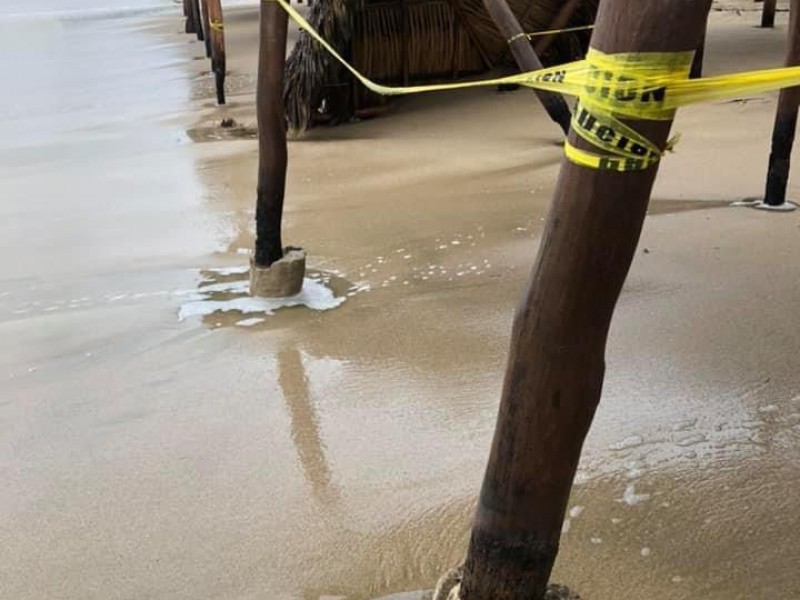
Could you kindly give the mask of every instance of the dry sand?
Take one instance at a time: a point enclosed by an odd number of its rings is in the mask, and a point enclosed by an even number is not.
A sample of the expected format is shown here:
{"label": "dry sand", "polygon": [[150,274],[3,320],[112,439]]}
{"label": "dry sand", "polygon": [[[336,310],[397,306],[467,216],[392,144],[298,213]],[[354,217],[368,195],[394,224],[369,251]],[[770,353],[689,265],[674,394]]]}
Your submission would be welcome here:
{"label": "dry sand", "polygon": [[[227,17],[231,75],[230,106],[216,109],[201,45],[181,33],[178,15],[156,21],[63,27],[68,41],[105,40],[116,62],[89,67],[83,76],[109,77],[120,69],[130,85],[125,105],[114,90],[71,122],[33,117],[1,146],[0,373],[3,382],[0,400],[0,598],[232,598],[358,600],[432,587],[440,573],[461,560],[492,432],[513,310],[530,269],[561,156],[558,131],[526,91],[504,94],[484,90],[402,99],[382,119],[314,132],[291,145],[285,241],[308,249],[310,263],[347,301],[335,310],[284,309],[248,328],[235,326],[253,315],[226,313],[178,321],[179,310],[201,286],[245,278],[209,269],[245,267],[252,238],[256,148],[252,140],[206,142],[226,115],[252,127],[257,23],[251,10],[234,10]],[[716,103],[682,110],[675,127],[685,133],[676,153],[664,161],[638,254],[618,308],[611,335],[604,397],[585,449],[554,577],[592,600],[762,600],[800,597],[800,471],[800,327],[800,213],[776,215],[726,205],[762,192],[775,93],[740,102]],[[781,64],[786,13],[774,31],[757,30],[758,12],[713,13],[707,56],[707,74]],[[35,145],[29,136],[54,123],[64,127]]]}

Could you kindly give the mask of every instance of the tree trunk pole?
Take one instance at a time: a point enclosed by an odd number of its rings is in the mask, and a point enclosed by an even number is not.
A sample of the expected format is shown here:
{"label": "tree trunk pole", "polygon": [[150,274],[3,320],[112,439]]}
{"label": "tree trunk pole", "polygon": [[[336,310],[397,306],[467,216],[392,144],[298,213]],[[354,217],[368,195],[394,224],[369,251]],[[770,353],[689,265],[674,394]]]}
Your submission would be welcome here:
{"label": "tree trunk pole", "polygon": [[707,18],[705,24],[704,22],[702,37],[695,53],[692,63],[689,78],[694,79],[701,78],[703,69],[704,59],[704,55],[707,33]]}
{"label": "tree trunk pole", "polygon": [[257,115],[259,134],[259,159],[257,193],[256,226],[257,231],[254,261],[257,266],[266,267],[283,257],[281,230],[287,163],[286,120],[283,99],[283,90],[287,34],[287,14],[277,2],[262,1],[260,7],[260,40],[257,91]]}
{"label": "tree trunk pole", "polygon": [[226,58],[223,14],[221,4],[221,0],[203,0],[208,11],[209,21],[209,30],[207,36],[211,52],[211,58],[212,70],[215,76],[215,81],[218,105],[225,105],[225,93],[224,88],[226,73]]}
{"label": "tree trunk pole", "polygon": [[[635,252],[658,167],[623,173],[586,169],[564,159],[535,265],[513,325],[510,350],[495,433],[475,517],[461,588],[462,600],[541,600],[558,550],[561,527],[581,449],[600,398],[604,372],[605,345],[613,311]],[[591,46],[606,53],[688,51],[697,48],[711,0],[604,0],[600,5]],[[629,121],[635,129],[663,149],[672,121]],[[569,140],[580,147],[590,148],[572,131]]]}
{"label": "tree trunk pole", "polygon": [[[567,26],[572,16],[583,0],[567,0],[548,27],[548,30],[559,30]],[[534,46],[535,53],[541,57],[555,40],[558,34],[553,34],[542,37],[538,39]]]}
{"label": "tree trunk pole", "polygon": [[762,15],[761,28],[773,28],[774,26],[776,9],[777,0],[764,0]]}
{"label": "tree trunk pole", "polygon": [[200,6],[202,14],[202,24],[204,32],[204,38],[206,54],[206,58],[211,58],[211,39],[209,9],[208,0],[200,0]]}
{"label": "tree trunk pole", "polygon": [[184,12],[186,16],[185,29],[186,34],[196,34],[196,25],[197,21],[195,17],[194,10],[194,0],[184,0]]}
{"label": "tree trunk pole", "polygon": [[194,23],[194,31],[199,41],[204,41],[204,37],[202,17],[202,12],[200,6],[200,0],[189,0],[191,5],[191,10]]}
{"label": "tree trunk pole", "polygon": [[[780,90],[774,124],[765,193],[764,204],[771,206],[782,206],[786,200],[786,194],[790,170],[790,161],[798,115],[798,106],[800,102],[800,87],[793,87]],[[790,7],[789,37],[786,63],[787,67],[800,65],[800,0],[792,0]]]}
{"label": "tree trunk pole", "polygon": [[[484,5],[489,13],[502,36],[509,41],[509,47],[518,66],[522,72],[532,71],[543,68],[543,66],[521,26],[505,0],[484,0]],[[544,107],[551,119],[559,125],[566,135],[568,131],[571,115],[569,108],[561,95],[555,93],[535,90],[536,95]]]}

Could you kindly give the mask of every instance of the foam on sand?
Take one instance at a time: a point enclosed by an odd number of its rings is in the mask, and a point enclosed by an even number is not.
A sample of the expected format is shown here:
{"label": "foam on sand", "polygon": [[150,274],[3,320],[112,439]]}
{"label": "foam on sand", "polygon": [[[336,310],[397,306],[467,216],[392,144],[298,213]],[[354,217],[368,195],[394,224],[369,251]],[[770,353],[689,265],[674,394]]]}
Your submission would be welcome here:
{"label": "foam on sand", "polygon": [[[218,312],[230,312],[234,311],[249,315],[255,314],[272,315],[278,309],[297,306],[304,306],[313,310],[322,311],[333,309],[339,306],[345,301],[345,297],[335,298],[333,291],[321,282],[305,277],[301,292],[294,296],[282,298],[262,298],[247,296],[242,296],[224,300],[214,300],[202,293],[212,287],[216,291],[220,291],[224,284],[219,284],[200,289],[198,294],[200,298],[186,303],[181,306],[178,316],[179,321],[194,317],[202,317]],[[230,285],[230,291],[239,292],[243,286],[233,281]]]}

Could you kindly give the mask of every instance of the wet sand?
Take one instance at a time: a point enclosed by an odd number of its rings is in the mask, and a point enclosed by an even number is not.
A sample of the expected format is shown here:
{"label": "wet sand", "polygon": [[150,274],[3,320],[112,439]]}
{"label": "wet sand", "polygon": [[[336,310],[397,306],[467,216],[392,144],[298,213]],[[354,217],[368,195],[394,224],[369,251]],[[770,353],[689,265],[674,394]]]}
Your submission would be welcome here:
{"label": "wet sand", "polygon": [[[345,302],[334,310],[284,309],[249,327],[236,326],[254,315],[221,313],[178,320],[179,312],[210,284],[231,296],[252,243],[256,150],[253,140],[209,141],[226,115],[252,128],[256,22],[250,9],[228,12],[231,105],[217,109],[201,45],[182,34],[179,16],[49,23],[47,41],[28,57],[70,77],[48,79],[59,94],[42,94],[43,80],[21,87],[0,150],[0,378],[0,540],[0,598],[165,598],[364,599],[433,587],[438,575],[461,559],[492,433],[513,311],[530,270],[561,157],[558,131],[524,90],[505,95],[487,90],[402,99],[382,118],[332,129],[319,129],[291,144],[285,240],[309,250],[309,265]],[[642,241],[613,323],[603,400],[588,438],[554,575],[589,599],[752,600],[799,596],[800,373],[798,369],[800,285],[800,214],[770,214],[726,205],[762,191],[776,94],[682,109],[675,127],[684,137],[662,166]],[[781,64],[786,13],[774,31],[757,30],[758,12],[712,14],[706,74]],[[92,63],[79,66],[65,48],[82,49]],[[789,196],[800,198],[794,177]]]}

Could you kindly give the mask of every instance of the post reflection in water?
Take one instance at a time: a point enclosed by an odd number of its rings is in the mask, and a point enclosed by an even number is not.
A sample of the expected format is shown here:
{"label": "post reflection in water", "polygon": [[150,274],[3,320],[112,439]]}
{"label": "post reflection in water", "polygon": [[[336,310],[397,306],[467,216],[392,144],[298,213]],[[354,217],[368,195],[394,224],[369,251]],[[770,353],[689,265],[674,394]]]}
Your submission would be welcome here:
{"label": "post reflection in water", "polygon": [[338,497],[338,492],[331,482],[331,473],[325,455],[318,418],[311,393],[308,378],[305,371],[301,353],[294,347],[282,349],[277,356],[278,378],[289,413],[291,422],[291,434],[304,475],[311,486],[312,494],[317,501],[325,503],[335,502]]}

